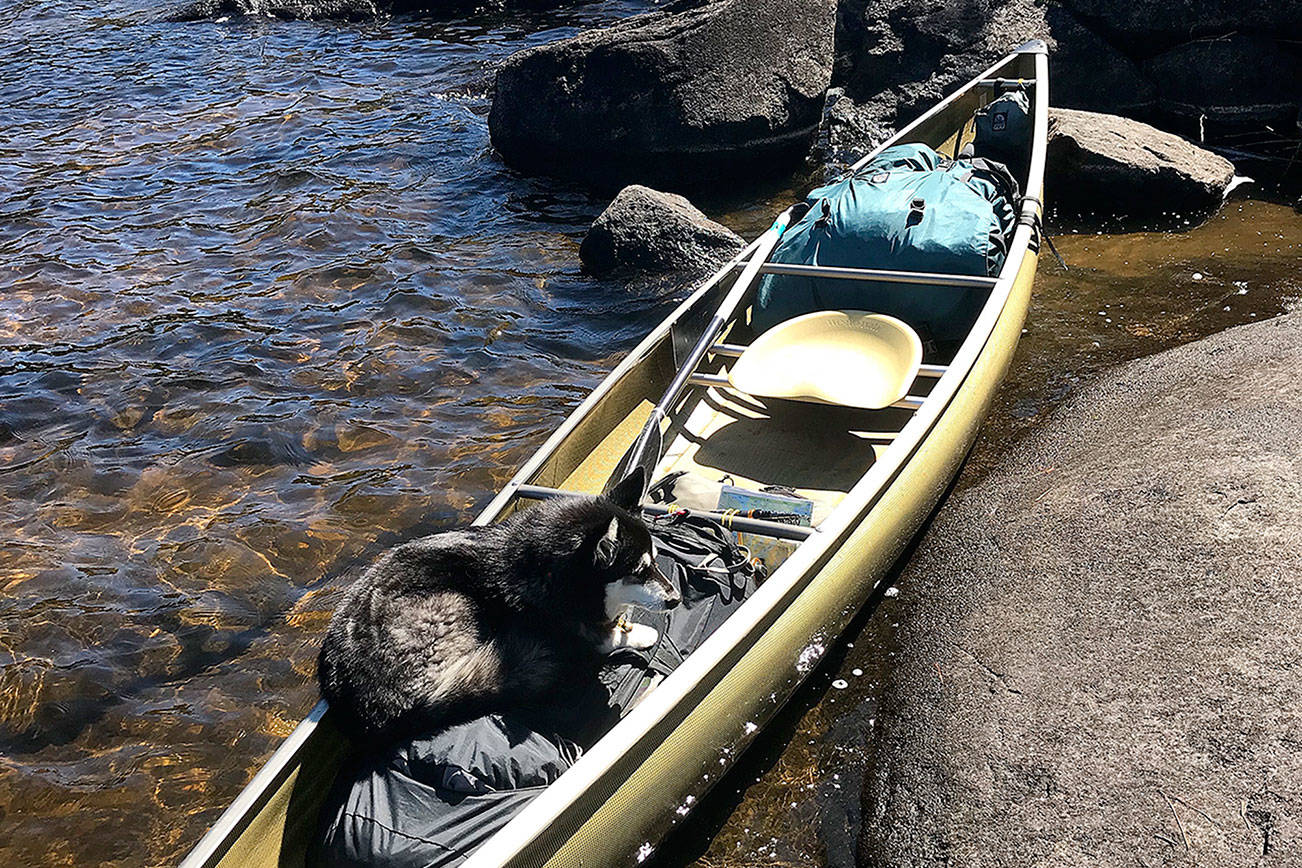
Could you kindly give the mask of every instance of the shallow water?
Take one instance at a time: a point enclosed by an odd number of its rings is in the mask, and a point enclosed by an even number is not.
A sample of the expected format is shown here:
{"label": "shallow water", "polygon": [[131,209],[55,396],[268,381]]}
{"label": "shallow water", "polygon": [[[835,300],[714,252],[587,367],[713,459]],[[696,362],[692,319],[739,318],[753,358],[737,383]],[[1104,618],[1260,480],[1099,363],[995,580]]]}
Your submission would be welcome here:
{"label": "shallow water", "polygon": [[616,0],[546,14],[482,15],[449,21],[389,20],[360,25],[268,22],[157,24],[150,4],[31,0],[0,9],[0,69],[7,105],[0,159],[0,588],[0,864],[164,864],[188,848],[316,698],[311,675],[318,634],[351,566],[386,542],[469,518],[614,362],[671,308],[674,295],[635,294],[579,275],[576,243],[602,201],[561,185],[520,179],[491,156],[484,119],[492,68],[507,52],[645,7]]}
{"label": "shallow water", "polygon": [[[491,156],[484,121],[493,66],[510,51],[647,7],[637,0],[607,0],[547,13],[485,13],[441,20],[397,19],[361,24],[249,21],[167,25],[144,0],[18,0],[0,8],[0,69],[8,107],[0,153],[0,645],[0,864],[165,864],[187,850],[313,702],[315,645],[340,589],[365,558],[391,542],[467,519],[681,293],[598,283],[578,274],[577,242],[604,199],[557,183],[519,178]],[[1247,259],[1210,257],[1261,220],[1289,225],[1276,206],[1248,202],[1221,221],[1225,238],[1189,232],[1187,251],[1162,265],[1170,315],[1134,306],[1108,324],[1091,313],[1149,274],[1155,248],[1174,252],[1182,241],[1130,239],[1134,255],[1081,236],[1061,244],[1080,271],[1055,279],[1047,259],[1019,366],[990,431],[1012,435],[1117,346],[1137,355],[1247,311],[1267,313],[1298,263],[1283,254]],[[708,849],[708,865],[818,861],[834,824],[853,829],[855,752],[870,731],[872,684],[889,656],[889,598],[851,649],[841,645],[783,725],[793,740],[763,743],[748,771],[781,756]],[[771,215],[775,189],[755,189],[709,206],[750,235]],[[665,855],[679,863],[708,847],[682,838]],[[1233,280],[1248,280],[1248,292],[1215,311]],[[1194,264],[1208,276],[1194,288],[1181,280]],[[714,831],[720,811],[694,828]]]}

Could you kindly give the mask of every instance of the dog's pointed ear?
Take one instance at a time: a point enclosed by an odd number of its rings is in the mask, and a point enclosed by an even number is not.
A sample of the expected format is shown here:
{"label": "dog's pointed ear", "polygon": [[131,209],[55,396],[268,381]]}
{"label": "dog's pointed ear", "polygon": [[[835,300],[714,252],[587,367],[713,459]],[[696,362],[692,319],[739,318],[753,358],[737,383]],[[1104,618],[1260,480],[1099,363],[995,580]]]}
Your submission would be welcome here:
{"label": "dog's pointed ear", "polygon": [[598,539],[594,551],[594,564],[600,568],[609,568],[614,564],[618,550],[618,517],[612,517],[609,525],[604,534]]}
{"label": "dog's pointed ear", "polygon": [[605,497],[617,506],[630,511],[635,511],[646,489],[646,470],[641,466],[637,467],[614,486],[606,492]]}

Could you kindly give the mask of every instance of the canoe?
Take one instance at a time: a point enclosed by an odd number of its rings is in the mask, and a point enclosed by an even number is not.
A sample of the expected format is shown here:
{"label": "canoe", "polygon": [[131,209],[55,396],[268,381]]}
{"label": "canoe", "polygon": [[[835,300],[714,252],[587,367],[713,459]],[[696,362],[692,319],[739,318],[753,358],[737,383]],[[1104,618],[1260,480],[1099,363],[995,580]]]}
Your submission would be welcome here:
{"label": "canoe", "polygon": [[[747,299],[731,314],[699,365],[686,370],[680,362],[739,280],[792,268],[755,260],[767,232],[701,286],[637,346],[562,424],[475,521],[494,522],[557,492],[599,493],[622,467],[669,384],[682,379],[683,389],[657,433],[651,464],[657,476],[679,471],[718,478],[725,473],[737,487],[788,486],[815,503],[812,529],[753,519],[735,519],[771,567],[768,579],[713,634],[560,777],[470,855],[467,867],[635,864],[704,795],[813,668],[913,538],[942,496],[967,455],[1020,337],[1037,262],[1048,110],[1046,49],[1034,40],[995,64],[882,146],[919,141],[952,156],[974,138],[974,114],[1014,81],[1029,91],[1032,113],[1029,166],[1018,180],[1025,193],[1005,264],[996,278],[913,274],[841,268],[846,278],[959,286],[987,296],[963,338],[942,347],[918,367],[903,397],[880,410],[755,396],[735,389],[727,369],[746,354]],[[303,866],[322,800],[348,748],[322,701],[284,742],[182,863],[185,868]]]}

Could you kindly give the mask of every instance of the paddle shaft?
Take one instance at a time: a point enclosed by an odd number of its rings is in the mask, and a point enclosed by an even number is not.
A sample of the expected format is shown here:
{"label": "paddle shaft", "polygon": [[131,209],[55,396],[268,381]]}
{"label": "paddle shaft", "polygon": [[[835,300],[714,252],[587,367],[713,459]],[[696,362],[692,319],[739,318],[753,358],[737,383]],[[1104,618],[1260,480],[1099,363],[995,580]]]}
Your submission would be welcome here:
{"label": "paddle shaft", "polygon": [[[755,251],[721,303],[700,338],[678,370],[674,378],[653,410],[635,442],[621,463],[622,470],[612,482],[617,482],[649,456],[658,457],[660,450],[660,425],[688,383],[690,378],[730,319],[759,274],[760,268],[772,252],[790,222],[793,208],[789,208],[780,215],[762,237]],[[645,468],[644,487],[650,487],[653,466]]]}

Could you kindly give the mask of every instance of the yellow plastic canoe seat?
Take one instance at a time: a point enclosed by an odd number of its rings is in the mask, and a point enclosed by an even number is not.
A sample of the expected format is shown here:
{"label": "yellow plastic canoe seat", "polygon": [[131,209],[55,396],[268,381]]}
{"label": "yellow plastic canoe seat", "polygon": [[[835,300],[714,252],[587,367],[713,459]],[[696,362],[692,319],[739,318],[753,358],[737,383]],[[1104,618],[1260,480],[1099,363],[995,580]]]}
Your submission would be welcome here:
{"label": "yellow plastic canoe seat", "polygon": [[822,311],[796,317],[771,328],[749,345],[727,374],[730,384],[739,391],[759,397],[783,398],[867,409],[883,409],[905,397],[919,370],[922,358],[922,343],[913,328],[893,317],[861,311]]}

